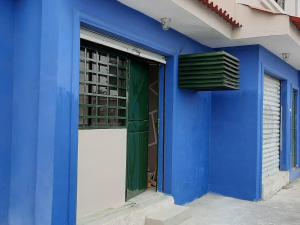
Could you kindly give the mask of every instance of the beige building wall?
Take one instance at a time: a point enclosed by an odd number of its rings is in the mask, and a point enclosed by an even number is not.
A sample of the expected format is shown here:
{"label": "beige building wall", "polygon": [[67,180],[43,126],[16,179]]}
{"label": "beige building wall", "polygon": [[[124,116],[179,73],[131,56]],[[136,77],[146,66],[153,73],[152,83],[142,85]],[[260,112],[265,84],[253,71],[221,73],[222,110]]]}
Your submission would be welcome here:
{"label": "beige building wall", "polygon": [[224,9],[226,9],[226,10],[230,15],[234,16],[236,12],[236,0],[213,0],[213,2],[219,6]]}
{"label": "beige building wall", "polygon": [[[263,8],[267,10],[270,10],[276,13],[283,13],[294,16],[299,16],[300,10],[299,11],[300,7],[299,0],[285,0],[285,9],[283,10],[276,4],[275,0],[236,0],[236,3],[245,4],[250,5],[254,7]],[[214,0],[214,2],[222,2],[222,0]],[[229,3],[227,3],[227,1],[223,1],[225,5],[229,5]],[[231,1],[231,0],[229,1],[230,3]]]}

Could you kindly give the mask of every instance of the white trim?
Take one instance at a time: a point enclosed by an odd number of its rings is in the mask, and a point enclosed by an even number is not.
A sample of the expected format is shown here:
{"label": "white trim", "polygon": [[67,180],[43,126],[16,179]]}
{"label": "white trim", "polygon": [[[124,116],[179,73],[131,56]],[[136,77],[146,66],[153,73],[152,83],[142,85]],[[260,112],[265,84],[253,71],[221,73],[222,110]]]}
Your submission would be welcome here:
{"label": "white trim", "polygon": [[81,28],[80,33],[80,38],[86,40],[110,47],[139,57],[152,60],[166,65],[166,61],[165,57],[155,53],[142,49],[137,47],[108,37],[92,31]]}
{"label": "white trim", "polygon": [[272,11],[284,14],[285,13],[285,9],[282,9],[280,5],[276,2],[273,0],[261,0],[262,4],[270,10],[272,10]]}

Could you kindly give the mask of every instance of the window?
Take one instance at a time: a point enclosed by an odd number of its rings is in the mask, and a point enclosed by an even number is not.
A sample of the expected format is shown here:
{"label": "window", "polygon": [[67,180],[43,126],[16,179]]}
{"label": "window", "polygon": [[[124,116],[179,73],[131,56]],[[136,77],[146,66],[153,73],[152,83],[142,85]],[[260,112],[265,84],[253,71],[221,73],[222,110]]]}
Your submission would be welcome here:
{"label": "window", "polygon": [[284,10],[285,10],[285,0],[275,0],[276,3]]}
{"label": "window", "polygon": [[82,129],[91,129],[112,128],[125,127],[127,118],[127,80],[129,68],[129,59],[100,45],[85,41],[81,41],[80,58],[80,122],[79,127]]}

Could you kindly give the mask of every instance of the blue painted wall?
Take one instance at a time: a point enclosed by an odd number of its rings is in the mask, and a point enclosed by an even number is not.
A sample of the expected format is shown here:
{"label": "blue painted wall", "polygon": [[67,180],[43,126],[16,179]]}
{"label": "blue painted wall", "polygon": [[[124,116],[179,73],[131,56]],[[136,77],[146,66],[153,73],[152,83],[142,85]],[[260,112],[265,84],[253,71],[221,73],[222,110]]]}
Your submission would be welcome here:
{"label": "blue painted wall", "polygon": [[[7,135],[5,141],[1,140],[1,159],[4,163],[0,176],[7,181],[1,188],[0,197],[9,195],[9,207],[7,198],[0,202],[0,221],[6,223],[7,208],[11,225],[25,225],[40,224],[47,225],[76,224],[77,149],[79,90],[79,43],[80,23],[101,32],[167,56],[165,96],[165,152],[164,191],[174,196],[176,203],[182,204],[193,200],[210,191],[244,199],[255,200],[260,199],[261,181],[261,143],[262,79],[263,69],[267,68],[278,74],[284,74],[290,84],[295,86],[299,84],[296,71],[266,50],[257,46],[236,47],[225,49],[241,59],[241,90],[224,92],[195,92],[178,89],[178,57],[182,54],[207,52],[212,50],[173,30],[163,31],[159,23],[115,1],[97,0],[90,0],[88,4],[83,0],[17,0],[13,5],[11,0],[0,7],[0,18],[4,23],[6,39],[1,37],[1,48],[8,48],[8,55],[0,69],[9,75],[1,76],[0,100],[12,106],[1,112],[0,119],[5,118],[0,129],[0,135]],[[11,132],[5,133],[9,128],[12,120]],[[1,60],[4,55],[1,50],[0,54]],[[11,156],[11,168],[8,162]],[[13,62],[13,67],[6,66]],[[9,84],[4,86],[3,81]]]}
{"label": "blue painted wall", "polygon": [[[13,72],[13,92],[11,121],[7,115],[6,120],[12,122],[11,171],[9,213],[10,223],[16,225],[26,225],[39,224],[48,225],[75,224],[76,200],[77,146],[79,79],[79,33],[80,23],[93,27],[97,30],[115,37],[167,56],[169,61],[166,70],[166,96],[165,165],[165,191],[173,195],[177,203],[184,203],[199,197],[207,192],[208,174],[209,115],[211,106],[210,101],[211,93],[198,93],[181,90],[177,87],[178,71],[178,56],[181,54],[210,51],[211,50],[172,30],[163,31],[159,23],[115,1],[108,1],[90,0],[88,5],[85,1],[61,0],[27,0],[14,2],[14,21],[13,28],[16,34],[14,41]],[[188,192],[183,192],[186,188],[190,188]]]}
{"label": "blue painted wall", "polygon": [[[92,26],[97,27],[101,31],[108,34],[131,43],[136,44],[150,50],[169,56],[166,71],[166,117],[165,158],[165,192],[173,195],[177,203],[184,203],[199,197],[207,192],[208,174],[208,159],[210,112],[210,93],[198,93],[181,90],[178,87],[178,56],[181,54],[210,51],[210,49],[191,40],[181,34],[174,31],[163,31],[159,23],[145,16],[114,1],[90,1],[88,5],[84,1],[80,1],[76,7],[82,19],[82,21]],[[126,20],[126,29],[124,29],[124,20]],[[188,188],[189,192],[182,192]],[[112,14],[107,12],[115,12]]]}
{"label": "blue painted wall", "polygon": [[[291,179],[297,175],[297,171],[293,171],[292,166],[292,145],[291,141],[292,117],[292,93],[293,89],[299,90],[299,71],[292,67],[281,59],[270,52],[266,49],[260,46],[260,61],[262,68],[261,72],[261,76],[268,74],[273,76],[281,80],[282,90],[282,95],[281,99],[283,108],[283,116],[282,142],[281,165],[281,170],[287,171],[288,169],[291,173]],[[299,112],[299,91],[298,94],[298,114]],[[299,118],[298,120],[298,132],[299,130]],[[298,134],[297,142],[299,143],[299,136]],[[297,150],[299,153],[299,144],[298,146]]]}
{"label": "blue painted wall", "polygon": [[290,110],[291,104],[291,94],[292,88],[299,89],[299,82],[298,71],[276,56],[261,46],[244,46],[224,49],[240,59],[241,71],[241,87],[239,91],[225,92],[214,92],[212,95],[212,121],[209,158],[209,190],[218,193],[225,195],[248,200],[257,200],[261,198],[262,183],[261,179],[262,169],[262,142],[263,100],[263,80],[264,74],[268,74],[282,80],[283,129],[283,150],[281,162],[281,170],[291,170],[291,114]]}
{"label": "blue painted wall", "polygon": [[0,6],[0,75],[0,101],[1,105],[0,116],[0,162],[0,225],[7,225],[9,195],[10,179],[10,156],[11,134],[11,119],[12,121],[11,112],[12,92],[13,48],[13,20],[14,22],[13,1],[1,1]]}
{"label": "blue painted wall", "polygon": [[260,107],[259,100],[261,97],[261,91],[259,87],[259,75],[260,71],[259,58],[259,48],[257,45],[224,49],[240,59],[240,90],[236,91],[213,92],[212,97],[212,119],[209,161],[209,190],[217,193],[242,199],[255,200],[259,198],[260,194],[258,187],[259,180],[256,178],[259,173],[258,162],[260,157],[258,151],[260,144],[259,140],[260,130]]}
{"label": "blue painted wall", "polygon": [[11,153],[12,155],[10,199],[10,213],[9,218],[11,224],[21,225],[22,224],[34,224],[35,196],[35,184],[37,171],[36,164],[36,157],[38,113],[37,111],[38,103],[39,85],[38,85],[40,69],[40,36],[41,4],[39,0],[28,0],[24,1],[15,1],[14,12],[14,24],[15,36],[14,40],[13,83],[12,118],[12,138]]}

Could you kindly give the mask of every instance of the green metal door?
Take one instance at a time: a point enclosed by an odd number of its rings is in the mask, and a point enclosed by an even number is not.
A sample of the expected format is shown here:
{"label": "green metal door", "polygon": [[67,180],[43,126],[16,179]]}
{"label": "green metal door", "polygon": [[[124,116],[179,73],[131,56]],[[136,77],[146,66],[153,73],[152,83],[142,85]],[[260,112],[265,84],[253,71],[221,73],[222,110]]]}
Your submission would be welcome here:
{"label": "green metal door", "polygon": [[127,189],[126,198],[127,200],[143,192],[147,187],[147,172],[148,150],[149,115],[148,92],[148,87],[149,81],[147,64],[135,60],[131,60],[130,65],[130,71],[128,83],[128,123],[127,146]]}
{"label": "green metal door", "polygon": [[297,90],[293,89],[293,96],[292,113],[292,163],[293,167],[297,167],[297,132],[297,97],[298,93]]}

